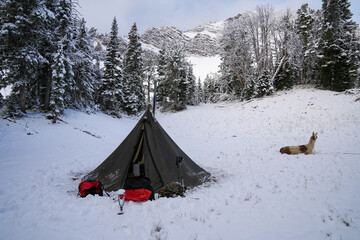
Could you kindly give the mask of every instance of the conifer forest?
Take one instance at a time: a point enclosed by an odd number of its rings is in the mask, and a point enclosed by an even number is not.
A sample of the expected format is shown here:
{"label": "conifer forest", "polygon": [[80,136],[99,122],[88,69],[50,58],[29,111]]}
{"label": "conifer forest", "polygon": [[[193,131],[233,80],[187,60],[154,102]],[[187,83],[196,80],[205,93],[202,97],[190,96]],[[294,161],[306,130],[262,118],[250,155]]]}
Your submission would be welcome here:
{"label": "conifer forest", "polygon": [[135,115],[143,110],[153,101],[155,89],[157,106],[165,111],[178,111],[186,108],[186,105],[196,105],[202,102],[214,102],[232,100],[247,100],[270,95],[276,91],[291,88],[296,85],[309,84],[314,87],[339,92],[359,86],[359,60],[360,56],[359,27],[352,19],[348,0],[322,0],[322,9],[312,9],[305,3],[295,12],[288,10],[279,15],[271,5],[258,6],[252,11],[242,13],[225,21],[219,41],[219,54],[221,61],[217,74],[197,80],[182,44],[175,41],[158,44],[158,51],[152,51],[144,47],[136,23],[130,26],[126,43],[122,44],[118,31],[118,23],[115,17],[109,24],[111,32],[107,34],[104,46],[97,42],[98,34],[95,28],[88,29],[85,21],[76,10],[78,4],[75,0],[28,1],[0,0],[0,88],[11,88],[10,93],[6,96],[0,95],[0,106],[3,117],[21,117],[28,111],[44,112],[55,120],[63,113],[64,109],[79,109],[87,111],[100,111],[120,118],[122,114]]}

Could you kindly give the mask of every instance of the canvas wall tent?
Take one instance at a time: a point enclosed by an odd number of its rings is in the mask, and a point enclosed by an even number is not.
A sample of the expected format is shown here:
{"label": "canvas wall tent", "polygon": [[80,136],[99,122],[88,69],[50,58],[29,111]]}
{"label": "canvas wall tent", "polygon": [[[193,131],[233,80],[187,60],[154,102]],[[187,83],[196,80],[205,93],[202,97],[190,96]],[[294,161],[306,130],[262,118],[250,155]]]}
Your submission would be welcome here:
{"label": "canvas wall tent", "polygon": [[177,168],[176,159],[179,155],[183,158],[182,165],[182,173],[184,181],[186,187],[193,187],[201,184],[209,178],[210,174],[200,167],[185,154],[170,137],[160,125],[150,111],[151,110],[147,110],[134,128],[130,133],[111,155],[93,171],[86,175],[98,179],[103,183],[104,187],[107,191],[114,191],[123,188],[126,178],[133,176],[144,176],[149,178],[155,191],[169,183],[174,182],[179,182],[179,169]]}

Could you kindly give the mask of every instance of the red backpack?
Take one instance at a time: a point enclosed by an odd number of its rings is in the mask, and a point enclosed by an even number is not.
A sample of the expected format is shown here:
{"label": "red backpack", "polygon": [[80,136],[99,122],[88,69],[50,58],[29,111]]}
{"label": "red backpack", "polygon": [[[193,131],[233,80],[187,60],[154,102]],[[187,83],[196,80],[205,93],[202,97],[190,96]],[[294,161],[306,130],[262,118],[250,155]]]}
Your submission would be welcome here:
{"label": "red backpack", "polygon": [[89,194],[93,195],[98,194],[99,196],[103,196],[103,186],[99,180],[85,180],[79,184],[78,191],[79,189],[79,194],[81,197],[85,197]]}

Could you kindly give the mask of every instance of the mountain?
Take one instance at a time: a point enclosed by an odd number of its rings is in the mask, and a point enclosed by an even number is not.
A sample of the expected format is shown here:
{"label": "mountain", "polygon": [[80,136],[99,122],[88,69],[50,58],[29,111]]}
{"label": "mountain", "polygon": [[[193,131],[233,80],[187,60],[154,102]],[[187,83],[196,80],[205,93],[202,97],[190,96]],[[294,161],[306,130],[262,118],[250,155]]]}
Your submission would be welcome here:
{"label": "mountain", "polygon": [[[147,29],[140,37],[143,49],[146,51],[154,52],[158,52],[163,44],[171,42],[175,42],[184,46],[185,46],[186,55],[191,56],[204,56],[209,57],[217,55],[220,53],[220,47],[219,40],[221,37],[223,27],[226,21],[221,21],[214,23],[208,23],[186,31],[182,31],[177,28],[172,26],[154,27]],[[106,44],[108,41],[108,35],[96,35],[95,45],[98,45],[98,51],[104,51]],[[127,37],[120,37],[121,46],[120,48],[122,52],[126,49],[127,41],[128,43]]]}
{"label": "mountain", "polygon": [[219,54],[220,49],[219,42],[221,35],[223,27],[223,22],[216,23],[209,23],[184,32],[176,28],[177,27],[168,26],[156,28],[154,27],[147,30],[141,35],[141,39],[142,43],[146,46],[150,46],[158,48],[162,46],[164,43],[173,42],[184,45],[187,55],[208,56],[213,56]]}

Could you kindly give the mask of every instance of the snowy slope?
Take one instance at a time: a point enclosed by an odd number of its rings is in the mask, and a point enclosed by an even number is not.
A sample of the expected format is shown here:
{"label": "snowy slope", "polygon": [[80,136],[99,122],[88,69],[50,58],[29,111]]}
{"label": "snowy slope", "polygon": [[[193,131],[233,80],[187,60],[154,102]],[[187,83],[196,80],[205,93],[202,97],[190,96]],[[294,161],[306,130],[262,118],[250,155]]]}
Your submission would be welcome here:
{"label": "snowy slope", "polygon": [[[138,118],[115,119],[100,113],[90,115],[68,110],[62,118],[67,124],[63,122],[54,125],[39,114],[31,114],[15,123],[0,119],[0,232],[0,239],[186,239],[341,239],[354,240],[360,237],[360,102],[354,102],[360,96],[319,90],[298,88],[290,91],[280,92],[273,96],[246,102],[207,104],[176,113],[158,113],[157,118],[163,127],[185,152],[202,167],[211,172],[215,180],[188,192],[186,198],[163,199],[142,203],[125,203],[125,215],[118,216],[119,205],[110,198],[89,196],[83,199],[76,197],[76,191],[79,180],[72,179],[95,168],[121,143],[137,122]],[[280,155],[279,150],[281,146],[307,143],[312,131],[318,132],[318,139],[315,146],[315,154],[294,156]],[[83,131],[92,132],[93,137]]]}
{"label": "snowy slope", "polygon": [[217,73],[218,73],[220,69],[221,59],[219,55],[215,55],[215,56],[204,57],[198,56],[191,56],[186,59],[192,64],[193,69],[193,73],[196,78],[197,81],[200,77],[200,80],[203,82],[208,74],[210,76]]}

